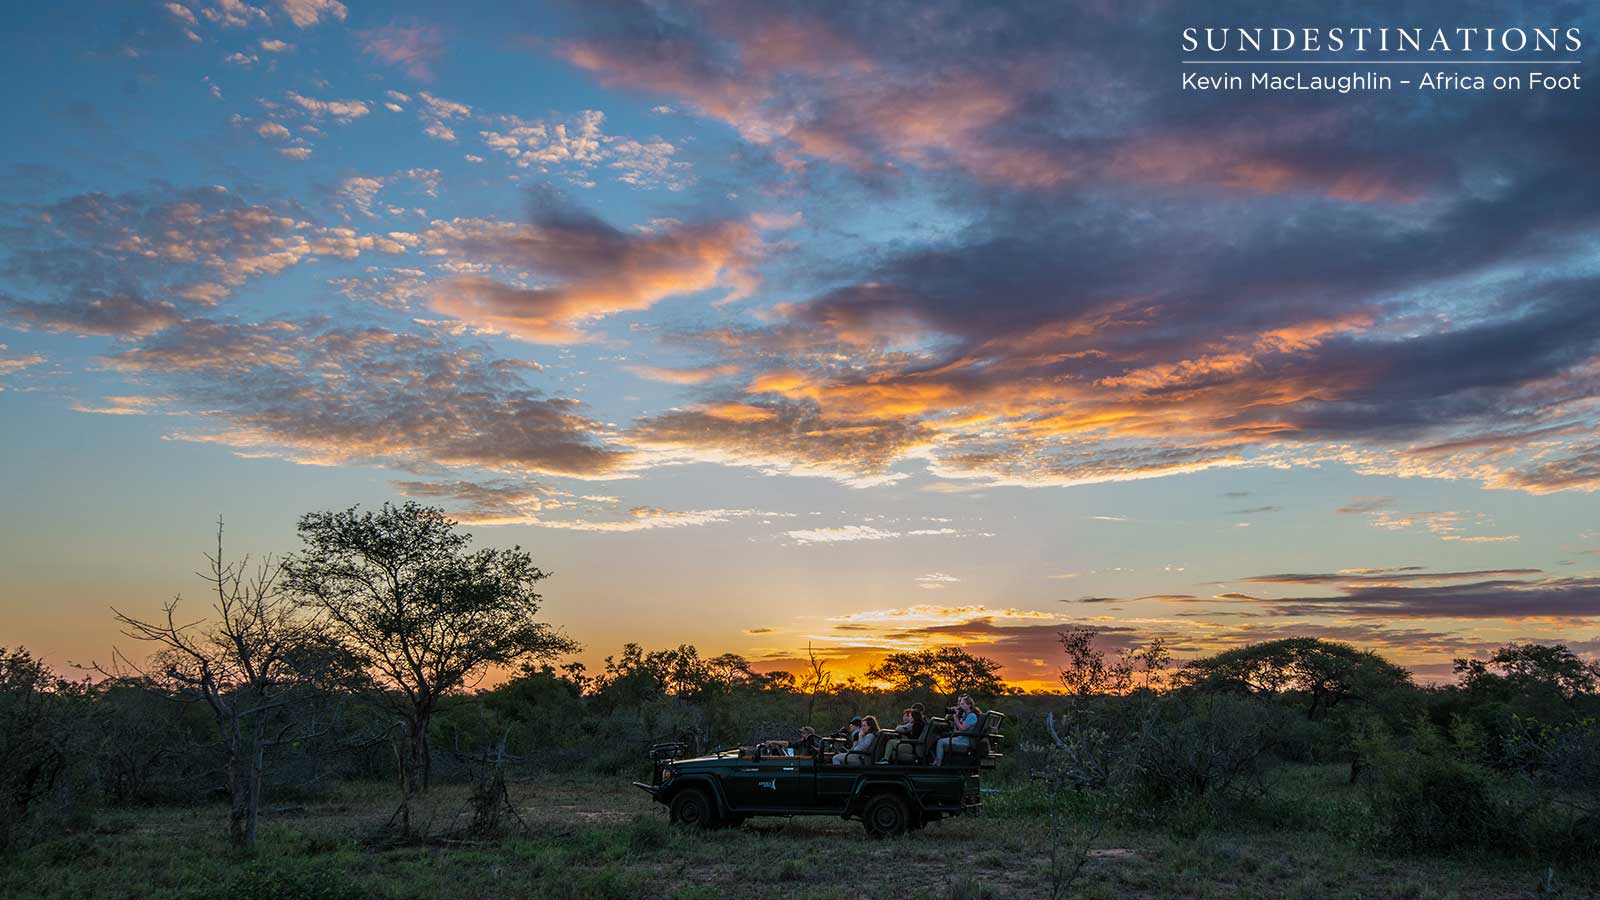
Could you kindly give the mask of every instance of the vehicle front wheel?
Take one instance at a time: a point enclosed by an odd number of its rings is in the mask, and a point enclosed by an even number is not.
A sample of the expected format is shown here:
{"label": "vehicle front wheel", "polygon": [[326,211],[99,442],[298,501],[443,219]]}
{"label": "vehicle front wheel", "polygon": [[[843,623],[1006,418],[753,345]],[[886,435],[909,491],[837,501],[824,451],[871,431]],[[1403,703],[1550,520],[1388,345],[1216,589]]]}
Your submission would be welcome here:
{"label": "vehicle front wheel", "polygon": [[911,814],[904,800],[892,793],[878,794],[868,801],[863,811],[862,818],[867,834],[871,837],[878,838],[904,835],[910,827]]}
{"label": "vehicle front wheel", "polygon": [[715,813],[710,798],[703,790],[696,788],[685,788],[673,797],[669,805],[669,819],[675,824],[691,827],[708,828],[715,826]]}

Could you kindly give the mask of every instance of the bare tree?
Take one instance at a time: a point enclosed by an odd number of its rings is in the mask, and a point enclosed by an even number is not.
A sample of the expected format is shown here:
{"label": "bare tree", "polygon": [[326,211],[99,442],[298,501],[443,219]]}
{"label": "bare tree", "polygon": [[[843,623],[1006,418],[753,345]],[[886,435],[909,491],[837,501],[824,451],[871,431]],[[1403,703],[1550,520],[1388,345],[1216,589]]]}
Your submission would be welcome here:
{"label": "bare tree", "polygon": [[154,644],[159,648],[144,666],[135,665],[118,651],[109,670],[96,664],[94,669],[117,678],[139,680],[174,700],[203,704],[211,714],[223,758],[223,770],[230,799],[229,838],[236,847],[254,848],[267,753],[271,747],[311,736],[317,726],[288,715],[288,707],[304,699],[316,678],[309,663],[317,653],[318,623],[302,614],[280,584],[284,564],[269,557],[252,568],[248,556],[233,563],[225,562],[219,518],[216,556],[206,555],[210,569],[200,574],[214,595],[213,618],[184,623],[178,617],[181,595],[163,606],[164,617],[150,622],[113,610],[128,637]]}
{"label": "bare tree", "polygon": [[819,693],[824,693],[832,687],[833,677],[823,660],[819,659],[810,643],[808,643],[808,670],[802,674],[801,687],[808,695],[807,722],[813,721],[815,701]]}
{"label": "bare tree", "polygon": [[356,510],[305,514],[298,525],[305,548],[288,562],[289,582],[305,603],[324,614],[333,633],[384,689],[381,695],[400,716],[405,738],[399,756],[404,797],[396,815],[405,834],[411,834],[410,807],[415,794],[427,787],[430,770],[428,727],[443,698],[475,682],[492,666],[511,666],[574,651],[578,645],[535,618],[542,598],[531,588],[546,576],[520,548],[467,550],[471,538],[440,510],[409,502],[399,507],[387,503],[377,512],[358,514]]}

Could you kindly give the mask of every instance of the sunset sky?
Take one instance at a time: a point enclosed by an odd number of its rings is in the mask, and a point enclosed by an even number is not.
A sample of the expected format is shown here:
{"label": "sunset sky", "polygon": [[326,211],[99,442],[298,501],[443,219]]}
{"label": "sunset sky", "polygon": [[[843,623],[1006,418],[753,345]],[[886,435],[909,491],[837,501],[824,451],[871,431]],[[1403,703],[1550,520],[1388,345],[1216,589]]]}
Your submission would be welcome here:
{"label": "sunset sky", "polygon": [[[414,498],[447,509],[489,545],[522,544],[549,571],[547,618],[583,643],[591,667],[629,641],[735,652],[786,667],[810,644],[851,672],[890,650],[953,642],[1001,661],[1009,681],[1041,687],[1055,679],[1057,630],[1069,622],[1101,627],[1108,650],[1165,635],[1183,658],[1250,641],[1309,633],[1368,646],[1436,679],[1452,660],[1515,639],[1556,639],[1600,651],[1600,127],[1592,92],[1288,94],[1181,92],[1181,29],[1244,19],[1267,26],[1327,17],[1322,4],[1262,17],[1194,4],[745,3],[378,3],[359,0],[154,0],[96,5],[33,4],[8,11],[0,168],[0,646],[24,644],[62,667],[124,649],[108,607],[148,614],[177,592],[202,609],[198,569],[220,514],[235,552],[288,553],[300,513]],[[1600,7],[1434,3],[1341,5],[1343,23],[1581,27],[1586,42],[1574,71],[1594,80]]]}

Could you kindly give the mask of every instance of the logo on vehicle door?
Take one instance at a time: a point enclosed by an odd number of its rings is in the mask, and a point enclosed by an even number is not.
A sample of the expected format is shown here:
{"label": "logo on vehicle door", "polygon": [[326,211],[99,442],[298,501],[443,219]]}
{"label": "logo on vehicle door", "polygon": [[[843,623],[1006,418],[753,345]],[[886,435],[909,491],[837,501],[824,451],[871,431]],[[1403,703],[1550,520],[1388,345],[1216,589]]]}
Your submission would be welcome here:
{"label": "logo on vehicle door", "polygon": [[776,790],[776,779],[760,781],[756,784],[759,788],[771,790]]}

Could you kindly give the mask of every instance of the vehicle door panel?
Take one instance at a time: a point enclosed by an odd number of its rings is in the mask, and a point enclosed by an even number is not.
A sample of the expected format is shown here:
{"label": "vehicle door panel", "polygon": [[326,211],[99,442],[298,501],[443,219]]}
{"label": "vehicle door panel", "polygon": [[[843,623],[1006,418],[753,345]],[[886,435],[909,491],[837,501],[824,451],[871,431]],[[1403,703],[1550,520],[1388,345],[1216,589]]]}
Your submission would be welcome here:
{"label": "vehicle door panel", "polygon": [[762,807],[808,807],[813,801],[812,759],[800,757],[771,757],[754,761],[743,760],[723,778],[728,789],[730,802],[737,807],[757,808]]}
{"label": "vehicle door panel", "polygon": [[863,767],[838,766],[832,765],[825,761],[819,761],[816,769],[815,786],[815,803],[820,808],[835,810],[843,810],[854,791],[856,783],[863,773]]}

